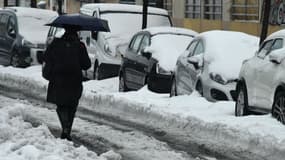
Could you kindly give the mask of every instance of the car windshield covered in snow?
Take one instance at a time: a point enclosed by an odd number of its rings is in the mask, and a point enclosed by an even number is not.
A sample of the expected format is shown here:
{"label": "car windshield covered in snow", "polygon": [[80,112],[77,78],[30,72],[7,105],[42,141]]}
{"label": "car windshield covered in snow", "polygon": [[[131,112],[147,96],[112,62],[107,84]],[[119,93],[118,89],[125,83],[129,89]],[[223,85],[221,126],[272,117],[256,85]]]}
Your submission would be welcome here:
{"label": "car windshield covered in snow", "polygon": [[36,9],[27,8],[29,9],[21,8],[17,8],[17,12],[16,12],[19,28],[19,33],[27,39],[32,42],[45,42],[49,28],[50,27],[44,25],[51,21],[49,20],[57,16],[57,13],[52,11]]}
{"label": "car windshield covered in snow", "polygon": [[[101,18],[104,19],[108,20],[110,29],[112,33],[112,34],[131,33],[129,32],[134,33],[141,29],[142,25],[142,15],[141,13],[131,12],[107,12],[101,14]],[[153,14],[149,14],[148,17],[148,23],[146,24],[151,24],[150,25],[146,27],[162,26],[171,26],[171,23],[169,17],[165,15]]]}

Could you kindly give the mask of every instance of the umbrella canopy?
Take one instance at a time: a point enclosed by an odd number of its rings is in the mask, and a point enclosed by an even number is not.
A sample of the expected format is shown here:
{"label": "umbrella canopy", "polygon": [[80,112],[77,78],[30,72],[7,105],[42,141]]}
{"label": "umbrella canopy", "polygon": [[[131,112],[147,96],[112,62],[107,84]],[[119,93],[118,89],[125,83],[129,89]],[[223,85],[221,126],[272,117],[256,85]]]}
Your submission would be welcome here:
{"label": "umbrella canopy", "polygon": [[56,18],[55,20],[48,24],[45,25],[50,26],[65,28],[73,28],[79,30],[98,31],[109,32],[110,30],[108,24],[109,23],[105,20],[101,19],[86,15],[76,14],[64,14],[66,15],[61,15]]}

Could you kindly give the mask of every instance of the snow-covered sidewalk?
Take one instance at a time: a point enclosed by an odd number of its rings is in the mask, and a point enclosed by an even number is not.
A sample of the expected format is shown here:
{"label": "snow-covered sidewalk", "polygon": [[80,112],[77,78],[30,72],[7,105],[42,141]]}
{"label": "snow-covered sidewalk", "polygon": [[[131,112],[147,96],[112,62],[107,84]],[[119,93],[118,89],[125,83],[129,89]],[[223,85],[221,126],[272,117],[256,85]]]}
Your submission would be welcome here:
{"label": "snow-covered sidewalk", "polygon": [[[118,86],[118,78],[113,78],[108,80],[98,81],[89,81],[84,84],[84,92],[81,101],[81,106],[91,110],[127,121],[149,127],[156,128],[185,141],[191,141],[222,154],[240,159],[260,159],[281,160],[285,155],[285,126],[280,123],[269,115],[260,116],[234,117],[234,102],[219,102],[215,103],[209,102],[195,93],[188,96],[181,96],[170,98],[165,94],[156,94],[147,90],[146,87],[136,92],[120,93],[117,92]],[[35,97],[45,99],[47,83],[41,76],[41,66],[34,66],[26,69],[17,69],[10,67],[0,67],[0,85],[4,85],[15,89],[19,89]]]}
{"label": "snow-covered sidewalk", "polygon": [[22,103],[12,103],[7,99],[0,97],[0,103],[1,101],[0,110],[0,159],[3,160],[62,160],[66,159],[81,160],[108,160],[111,156],[113,160],[119,160],[121,156],[111,151],[97,156],[96,153],[90,151],[84,147],[74,147],[72,142],[55,138],[50,132],[48,128],[45,124],[35,127],[33,127],[31,123],[27,122],[25,115],[26,109],[30,106],[26,106]]}

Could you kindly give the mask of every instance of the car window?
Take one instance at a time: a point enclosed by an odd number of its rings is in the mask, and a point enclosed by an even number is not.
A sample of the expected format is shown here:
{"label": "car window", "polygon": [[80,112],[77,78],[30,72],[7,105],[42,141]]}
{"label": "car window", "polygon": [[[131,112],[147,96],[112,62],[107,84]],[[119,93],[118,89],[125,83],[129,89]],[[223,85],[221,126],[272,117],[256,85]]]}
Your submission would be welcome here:
{"label": "car window", "polygon": [[187,49],[188,53],[188,57],[192,56],[195,48],[198,42],[199,41],[194,41],[191,43],[190,44]]}
{"label": "car window", "polygon": [[194,55],[198,55],[204,52],[204,47],[201,41],[199,41],[197,45],[193,54]]}
{"label": "car window", "polygon": [[149,36],[145,35],[142,40],[140,48],[139,52],[140,51],[147,47],[148,45],[149,47],[150,41]]}
{"label": "car window", "polygon": [[258,57],[263,58],[268,54],[273,43],[273,40],[268,40],[270,41],[267,41],[263,43],[261,48],[260,48],[258,53]]}
{"label": "car window", "polygon": [[283,46],[283,39],[276,39],[274,42],[274,43],[271,48],[271,51],[278,49],[281,49]]}
{"label": "car window", "polygon": [[11,16],[10,15],[7,27],[7,31],[16,33],[16,26],[15,19]]}
{"label": "car window", "polygon": [[140,34],[136,36],[133,40],[131,44],[130,48],[133,52],[137,53],[140,46],[141,41],[143,37],[143,34]]}
{"label": "car window", "polygon": [[3,14],[1,17],[0,22],[0,36],[2,36],[6,35],[7,31],[7,26],[6,28],[8,19],[9,18],[8,15]]}
{"label": "car window", "polygon": [[53,35],[53,31],[55,27],[50,27],[48,34],[48,37],[51,37]]}

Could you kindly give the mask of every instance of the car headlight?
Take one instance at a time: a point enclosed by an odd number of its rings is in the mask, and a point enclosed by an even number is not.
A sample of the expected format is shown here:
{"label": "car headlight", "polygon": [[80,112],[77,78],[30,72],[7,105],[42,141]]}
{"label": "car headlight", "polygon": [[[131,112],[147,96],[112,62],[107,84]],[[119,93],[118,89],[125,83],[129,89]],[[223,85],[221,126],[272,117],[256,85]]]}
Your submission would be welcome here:
{"label": "car headlight", "polygon": [[104,45],[104,49],[105,53],[110,54],[108,55],[113,55],[111,54],[112,52],[109,45],[107,43]]}
{"label": "car headlight", "polygon": [[237,82],[237,79],[225,80],[222,76],[218,74],[210,73],[210,78],[214,81],[221,84],[225,85],[229,83]]}
{"label": "car headlight", "polygon": [[22,45],[23,47],[32,48],[37,48],[37,44],[34,44],[24,39],[22,41]]}
{"label": "car headlight", "polygon": [[212,73],[210,73],[210,78],[214,81],[224,85],[226,85],[228,82],[225,80],[224,79],[221,75]]}
{"label": "car headlight", "polygon": [[161,74],[167,75],[171,75],[171,72],[166,70],[159,66],[158,62],[156,68],[156,73]]}

